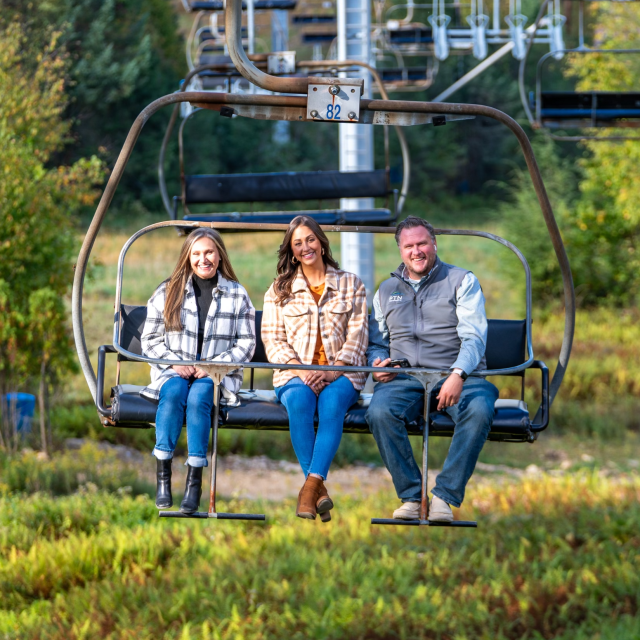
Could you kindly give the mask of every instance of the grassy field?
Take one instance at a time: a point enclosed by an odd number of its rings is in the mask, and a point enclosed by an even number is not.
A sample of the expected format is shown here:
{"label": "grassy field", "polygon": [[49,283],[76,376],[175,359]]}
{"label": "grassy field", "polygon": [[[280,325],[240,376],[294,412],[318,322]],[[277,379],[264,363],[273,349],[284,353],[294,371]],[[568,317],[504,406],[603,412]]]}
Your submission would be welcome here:
{"label": "grassy field", "polygon": [[[20,494],[20,481],[6,477],[10,465],[2,465],[0,508],[0,637],[8,639],[212,639],[273,639],[390,638],[458,640],[490,639],[634,640],[640,636],[639,603],[640,479],[624,474],[609,479],[594,471],[554,478],[479,482],[459,516],[480,521],[478,530],[371,527],[369,517],[388,513],[393,496],[382,494],[366,500],[340,499],[334,519],[329,525],[296,519],[291,500],[282,504],[223,502],[221,510],[267,512],[267,524],[159,520],[151,499],[136,485],[111,493],[113,470],[108,459],[93,459],[86,449],[71,462],[25,460],[25,473],[50,486],[49,493]],[[51,478],[77,476],[86,456],[93,475],[68,495],[74,488]]]}

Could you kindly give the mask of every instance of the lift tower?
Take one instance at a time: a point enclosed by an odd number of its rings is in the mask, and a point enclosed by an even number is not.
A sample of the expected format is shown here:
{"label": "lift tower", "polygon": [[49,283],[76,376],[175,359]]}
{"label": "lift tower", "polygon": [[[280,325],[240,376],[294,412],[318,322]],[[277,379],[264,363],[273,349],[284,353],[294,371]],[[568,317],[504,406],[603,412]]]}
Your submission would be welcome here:
{"label": "lift tower", "polygon": [[[373,64],[371,57],[371,0],[337,0],[337,60],[355,60]],[[374,169],[373,146],[373,128],[366,125],[339,124],[340,170],[344,172],[370,170]],[[341,268],[357,274],[366,286],[368,299],[371,304],[374,291],[374,263],[373,234],[341,233]],[[341,200],[341,208],[349,211],[374,208],[373,198],[346,198]],[[349,72],[349,77],[364,77],[366,99],[371,97],[371,74],[363,68],[356,73]]]}

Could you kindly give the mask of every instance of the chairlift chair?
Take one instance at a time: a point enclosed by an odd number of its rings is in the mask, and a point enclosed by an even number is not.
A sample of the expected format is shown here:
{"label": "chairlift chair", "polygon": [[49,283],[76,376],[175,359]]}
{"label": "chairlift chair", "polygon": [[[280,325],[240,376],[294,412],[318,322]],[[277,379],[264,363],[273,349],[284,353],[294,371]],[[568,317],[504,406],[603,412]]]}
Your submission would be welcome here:
{"label": "chairlift chair", "polygon": [[[167,145],[172,133],[178,111],[177,106],[170,121],[160,150],[158,169],[161,194],[169,217],[176,221],[180,202],[183,208],[183,219],[188,221],[288,223],[298,215],[308,215],[322,224],[336,224],[385,226],[393,223],[401,213],[409,186],[410,165],[407,142],[400,127],[395,127],[401,146],[403,166],[402,186],[400,190],[390,188],[389,145],[385,126],[385,168],[371,171],[348,172],[332,171],[288,172],[257,174],[213,175],[191,175],[186,173],[183,135],[186,124],[198,112],[193,110],[183,119],[178,132],[180,173],[182,193],[170,201],[164,176],[164,161]],[[332,208],[298,211],[269,211],[265,212],[204,214],[192,213],[188,206],[195,204],[217,204],[261,202],[319,201],[343,198],[385,198],[391,207],[352,210]],[[302,61],[300,68],[312,69],[316,66],[344,68],[355,65],[366,67],[373,73],[376,85],[385,98],[384,86],[375,69],[356,61]],[[202,77],[204,85],[209,74],[216,75],[216,63],[194,69],[185,79],[181,88],[186,88],[193,77]],[[266,58],[267,54],[251,56],[252,60]],[[229,77],[226,72],[217,76]],[[219,63],[227,61],[221,57]]]}
{"label": "chairlift chair", "polygon": [[543,91],[542,78],[545,65],[551,58],[558,60],[568,53],[581,55],[598,54],[622,55],[627,54],[635,55],[640,54],[640,49],[603,49],[586,47],[584,41],[584,21],[583,0],[579,4],[579,46],[572,49],[559,48],[555,46],[538,60],[536,71],[536,84],[535,93],[527,94],[525,86],[525,72],[527,60],[538,29],[545,15],[545,9],[553,0],[545,0],[540,9],[527,43],[525,53],[520,63],[518,79],[520,96],[525,113],[533,129],[545,130],[552,139],[560,141],[580,141],[585,140],[602,141],[625,140],[640,140],[640,136],[631,136],[626,133],[616,133],[604,136],[580,132],[576,135],[559,135],[550,131],[561,129],[619,129],[624,130],[640,128],[640,91]]}
{"label": "chairlift chair", "polygon": [[[171,364],[175,362],[146,358],[140,354],[139,339],[145,307],[130,308],[122,304],[122,277],[126,252],[137,238],[158,228],[179,227],[186,229],[208,226],[224,231],[284,231],[288,225],[277,224],[229,222],[166,221],[142,229],[129,239],[120,254],[116,290],[113,345],[105,345],[99,349],[98,380],[91,363],[84,336],[82,313],[83,282],[93,245],[144,123],[160,108],[188,101],[198,106],[233,108],[241,116],[281,120],[316,120],[310,113],[307,96],[273,95],[235,95],[200,92],[180,92],[160,98],[146,107],[133,124],[87,232],[77,261],[72,296],[72,309],[74,336],[80,363],[103,423],[115,426],[150,425],[155,416],[154,407],[140,397],[136,390],[117,381],[113,388],[111,406],[105,406],[103,395],[105,358],[107,353],[117,353],[118,359],[158,364]],[[444,104],[404,101],[347,99],[359,112],[358,121],[373,124],[390,123],[402,126],[430,123],[437,117],[453,120],[460,117],[486,116],[499,121],[512,131],[520,144],[561,270],[565,295],[565,325],[563,341],[553,379],[549,383],[547,367],[534,359],[531,335],[531,276],[524,256],[508,241],[486,232],[440,229],[438,234],[481,236],[500,243],[516,253],[524,268],[526,277],[526,318],[522,321],[490,321],[487,358],[489,369],[481,375],[523,375],[528,368],[541,369],[543,379],[541,403],[536,416],[532,421],[521,398],[496,407],[496,420],[489,439],[529,442],[548,425],[550,407],[562,381],[570,355],[575,322],[575,298],[569,263],[530,143],[520,126],[510,117],[498,110],[480,105]],[[270,395],[251,390],[242,393],[240,407],[220,408],[219,384],[230,369],[283,369],[380,372],[394,369],[306,365],[275,365],[264,361],[264,353],[258,348],[251,363],[223,363],[183,362],[206,370],[214,381],[214,398],[210,501],[209,512],[187,515],[164,511],[160,516],[263,520],[263,514],[221,514],[216,511],[215,492],[218,428],[224,428],[286,428],[287,416]],[[411,425],[410,430],[423,436],[422,505],[420,519],[413,521],[372,519],[372,524],[475,527],[475,522],[434,523],[428,520],[427,481],[427,458],[429,435],[451,435],[452,427],[447,417],[431,411],[431,389],[448,371],[415,368],[403,370],[419,379],[425,388],[424,425]],[[299,93],[309,79],[260,76],[241,52],[237,36],[230,51],[236,65],[248,79],[256,80],[264,88]],[[363,419],[367,397],[349,410],[344,430],[361,432],[365,429]],[[324,226],[325,231],[393,233],[392,227],[362,227]],[[226,26],[238,27],[240,7],[230,0]]]}

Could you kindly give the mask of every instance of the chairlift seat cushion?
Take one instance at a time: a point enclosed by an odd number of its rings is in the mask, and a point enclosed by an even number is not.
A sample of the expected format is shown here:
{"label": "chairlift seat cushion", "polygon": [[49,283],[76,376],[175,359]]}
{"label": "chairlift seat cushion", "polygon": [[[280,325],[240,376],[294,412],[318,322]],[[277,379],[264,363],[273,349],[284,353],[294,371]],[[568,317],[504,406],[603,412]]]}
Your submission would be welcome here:
{"label": "chairlift seat cushion", "polygon": [[[239,393],[240,405],[236,407],[221,407],[220,416],[220,427],[232,429],[279,430],[288,430],[289,421],[286,409],[277,399],[274,391],[258,390],[243,390]],[[145,387],[133,385],[119,385],[112,390],[113,419],[121,426],[130,426],[154,424],[158,403],[141,396],[140,391]],[[530,419],[526,403],[518,400],[497,400],[496,411],[489,440],[500,440],[509,439],[528,440],[530,433]],[[348,410],[344,423],[344,433],[370,433],[365,416],[372,394],[361,394],[359,401]],[[452,436],[456,427],[448,414],[441,412],[432,412],[430,434],[436,436]],[[422,431],[422,418],[407,426],[409,435],[420,435]]]}
{"label": "chairlift seat cushion", "polygon": [[205,204],[247,202],[277,202],[301,200],[315,200],[368,197],[386,197],[389,192],[386,170],[352,172],[328,171],[235,174],[225,175],[193,175],[185,176],[185,199],[187,204]]}

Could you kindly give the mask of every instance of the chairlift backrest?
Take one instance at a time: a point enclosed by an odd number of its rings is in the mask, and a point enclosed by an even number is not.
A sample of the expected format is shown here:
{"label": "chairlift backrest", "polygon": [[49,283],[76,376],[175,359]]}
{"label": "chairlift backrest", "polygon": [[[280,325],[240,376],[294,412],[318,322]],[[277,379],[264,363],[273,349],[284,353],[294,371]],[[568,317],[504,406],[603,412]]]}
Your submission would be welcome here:
{"label": "chairlift backrest", "polygon": [[389,193],[389,180],[387,170],[379,170],[354,172],[326,171],[235,174],[231,175],[185,175],[185,204],[204,204],[246,202],[259,201],[263,202],[276,201],[316,200],[367,197],[386,197]]}
{"label": "chairlift backrest", "polygon": [[526,361],[526,320],[513,320],[489,319],[486,352],[487,369],[501,369],[519,366]]}
{"label": "chairlift backrest", "polygon": [[[486,355],[487,369],[500,369],[520,366],[526,359],[526,320],[517,320],[489,319]],[[121,307],[122,328],[121,333],[121,346],[128,351],[142,356],[141,343],[141,337],[146,318],[146,306],[123,305]],[[258,363],[269,363],[261,336],[262,311],[256,310],[255,314],[256,348],[251,361]]]}

